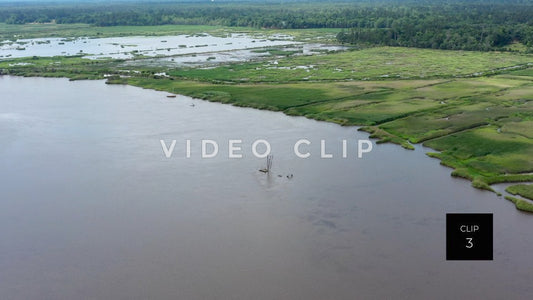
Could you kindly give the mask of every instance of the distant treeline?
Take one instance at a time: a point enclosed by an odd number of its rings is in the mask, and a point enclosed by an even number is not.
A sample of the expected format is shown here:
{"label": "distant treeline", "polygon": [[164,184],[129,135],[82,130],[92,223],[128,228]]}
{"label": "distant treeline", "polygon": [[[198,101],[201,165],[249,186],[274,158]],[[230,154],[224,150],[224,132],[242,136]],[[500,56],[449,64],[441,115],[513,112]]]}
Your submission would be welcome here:
{"label": "distant treeline", "polygon": [[101,26],[132,25],[155,25],[172,24],[242,26],[260,28],[296,29],[301,28],[346,28],[337,37],[340,42],[447,49],[480,50],[489,50],[500,49],[514,42],[520,42],[529,47],[533,47],[533,5],[528,1],[473,1],[469,2],[428,0],[424,1],[393,1],[321,2],[224,2],[152,2],[146,3],[128,2],[112,3],[98,2],[82,4],[78,3],[32,4],[0,4],[0,22],[15,24],[56,22],[57,23],[83,23]]}

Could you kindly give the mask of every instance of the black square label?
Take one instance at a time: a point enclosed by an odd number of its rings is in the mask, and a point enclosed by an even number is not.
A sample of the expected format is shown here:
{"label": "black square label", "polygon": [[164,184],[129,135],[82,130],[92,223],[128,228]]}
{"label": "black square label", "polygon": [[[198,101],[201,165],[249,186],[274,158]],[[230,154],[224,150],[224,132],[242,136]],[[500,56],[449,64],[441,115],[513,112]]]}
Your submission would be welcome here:
{"label": "black square label", "polygon": [[446,260],[493,260],[493,214],[474,214],[466,213],[462,214],[455,213],[446,215]]}

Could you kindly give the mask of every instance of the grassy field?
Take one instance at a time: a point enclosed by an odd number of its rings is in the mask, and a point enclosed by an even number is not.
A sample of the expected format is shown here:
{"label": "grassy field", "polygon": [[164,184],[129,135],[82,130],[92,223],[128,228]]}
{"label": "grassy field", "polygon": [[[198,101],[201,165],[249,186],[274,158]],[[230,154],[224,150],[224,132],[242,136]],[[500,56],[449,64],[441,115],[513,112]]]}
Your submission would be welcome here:
{"label": "grassy field", "polygon": [[514,203],[517,209],[528,212],[533,212],[533,203],[529,202],[525,200],[514,197],[509,196],[505,196],[505,200],[506,199]]}
{"label": "grassy field", "polygon": [[[164,35],[187,34],[202,32],[216,33],[225,31],[226,28],[211,26],[185,25],[140,26],[113,26],[101,27],[85,24],[32,24],[16,25],[0,23],[0,38],[5,39],[52,37],[78,37],[82,36],[93,37],[107,37],[145,35]],[[239,30],[238,28],[233,30]]]}
{"label": "grassy field", "polygon": [[505,190],[508,192],[514,195],[519,195],[523,197],[528,199],[533,200],[533,185],[519,184],[517,185],[510,186]]}
{"label": "grassy field", "polygon": [[[122,60],[90,60],[80,57],[27,58],[0,60],[0,73],[24,76],[43,76],[66,77],[73,79],[108,79],[108,83],[127,84],[241,106],[280,111],[290,115],[296,115],[340,124],[361,126],[380,142],[393,142],[412,150],[414,144],[421,143],[438,151],[429,155],[441,160],[441,164],[454,168],[452,175],[470,180],[475,188],[491,190],[490,184],[505,182],[533,182],[533,56],[514,53],[449,51],[384,47],[377,47],[358,50],[309,56],[293,56],[291,52],[280,49],[261,50],[271,54],[266,61],[233,64],[207,69],[152,67],[142,64],[128,65]],[[163,34],[203,32],[224,32],[224,28],[188,26],[141,27],[124,27],[104,28],[101,35],[141,35],[156,31]],[[102,29],[83,25],[69,25],[60,29],[69,34],[97,32]],[[312,30],[291,31],[303,40],[318,33]],[[334,30],[323,30],[321,34],[332,34]],[[35,25],[28,25],[26,32],[31,32]],[[154,75],[164,71],[169,77]],[[275,33],[269,30],[255,33]]]}
{"label": "grassy field", "polygon": [[[201,25],[169,25],[147,26],[111,26],[101,27],[85,24],[54,24],[50,23],[42,24],[29,24],[19,25],[0,23],[0,39],[4,40],[6,39],[11,40],[32,38],[55,37],[107,37],[130,36],[157,36],[187,34],[206,33],[216,36],[224,36],[229,33],[246,33],[252,35],[264,35],[280,33],[279,30],[260,29],[245,27],[228,27]],[[314,41],[319,40],[323,42],[334,42],[336,34],[342,29],[330,28],[312,29],[286,30],[281,32],[292,36],[297,40]]]}
{"label": "grassy field", "polygon": [[[366,49],[319,55],[282,58],[266,62],[253,63],[225,66],[214,69],[183,69],[171,70],[170,74],[178,78],[193,80],[228,83],[247,83],[274,82],[272,83],[303,81],[338,81],[361,80],[414,79],[447,78],[463,77],[500,72],[502,68],[513,66],[520,66],[532,62],[532,56],[509,53],[414,49],[391,47],[376,47]],[[447,93],[460,90],[461,86],[442,86],[441,90],[434,92]]]}

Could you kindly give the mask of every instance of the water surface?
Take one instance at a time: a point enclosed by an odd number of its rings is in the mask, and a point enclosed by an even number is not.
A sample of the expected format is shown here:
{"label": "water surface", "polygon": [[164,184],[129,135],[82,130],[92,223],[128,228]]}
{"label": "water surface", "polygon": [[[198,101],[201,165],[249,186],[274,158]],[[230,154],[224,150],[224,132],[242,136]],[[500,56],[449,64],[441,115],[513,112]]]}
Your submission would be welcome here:
{"label": "water surface", "polygon": [[[166,94],[128,86],[105,85],[102,81],[69,82],[65,79],[22,78],[3,76],[0,80],[0,289],[3,299],[329,299],[423,298],[524,299],[533,294],[531,265],[533,216],[516,211],[513,204],[492,193],[472,189],[468,182],[450,177],[450,170],[424,154],[424,147],[410,152],[395,145],[379,145],[369,154],[358,160],[352,150],[346,159],[340,158],[341,139],[351,142],[368,137],[352,128],[279,114],[195,100],[187,97],[166,98]],[[451,212],[494,212],[494,261],[445,261],[445,214]],[[273,173],[269,176],[257,171],[265,162],[250,155],[250,143],[259,138],[270,140],[274,156]],[[199,143],[201,139],[217,140],[221,147],[219,157],[212,159],[199,159]],[[311,159],[298,159],[292,153],[292,146],[300,137],[311,140]],[[224,142],[230,139],[243,139],[244,159],[228,159]],[[161,149],[159,139],[178,140],[174,156],[168,160]],[[319,159],[321,138],[327,140],[333,159]],[[186,159],[184,148],[186,138],[192,140],[192,158]]]}
{"label": "water surface", "polygon": [[0,58],[7,58],[41,56],[59,56],[89,54],[88,58],[132,58],[135,54],[147,56],[172,55],[245,49],[250,48],[296,44],[290,36],[281,36],[275,35],[268,37],[258,38],[236,33],[222,37],[212,36],[207,34],[164,36],[139,36],[96,38],[79,37],[75,38],[46,38],[22,39],[14,42],[4,41],[0,43]]}

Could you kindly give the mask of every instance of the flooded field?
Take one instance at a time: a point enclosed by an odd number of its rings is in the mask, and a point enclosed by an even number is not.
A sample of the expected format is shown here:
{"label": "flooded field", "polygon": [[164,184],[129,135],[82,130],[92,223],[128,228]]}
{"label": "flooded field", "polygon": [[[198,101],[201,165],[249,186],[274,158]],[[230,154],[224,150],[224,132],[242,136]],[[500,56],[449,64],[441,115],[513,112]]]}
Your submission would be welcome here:
{"label": "flooded field", "polygon": [[213,52],[204,52],[189,54],[166,57],[130,60],[123,63],[124,66],[149,66],[158,67],[162,66],[173,67],[213,67],[222,64],[266,60],[271,57],[275,58],[278,53],[289,53],[294,56],[303,55],[314,55],[329,51],[342,51],[348,49],[348,47],[319,44],[300,44],[294,45],[272,47]]}
{"label": "flooded field", "polygon": [[167,36],[143,36],[100,38],[41,38],[12,41],[4,41],[0,43],[0,58],[7,58],[41,56],[59,56],[87,54],[87,58],[95,59],[102,58],[121,58],[125,59],[140,55],[145,56],[163,56],[235,50],[251,48],[297,44],[290,36],[278,35],[267,37],[257,38],[235,33],[229,34],[225,37],[217,37],[206,34]]}

